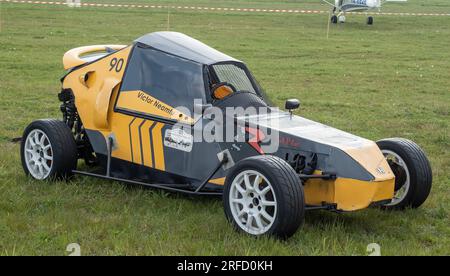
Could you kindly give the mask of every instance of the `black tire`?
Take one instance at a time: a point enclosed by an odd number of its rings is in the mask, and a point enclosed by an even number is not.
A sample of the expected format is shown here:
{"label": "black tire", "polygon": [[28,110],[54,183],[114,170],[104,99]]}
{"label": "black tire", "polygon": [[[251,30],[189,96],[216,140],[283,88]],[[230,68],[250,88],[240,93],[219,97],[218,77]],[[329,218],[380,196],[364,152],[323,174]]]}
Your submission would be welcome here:
{"label": "black tire", "polygon": [[28,135],[34,130],[40,130],[47,136],[51,146],[52,157],[53,159],[50,166],[50,171],[47,177],[38,180],[55,179],[67,179],[73,175],[72,170],[75,170],[77,165],[77,147],[72,133],[68,126],[62,121],[50,119],[45,120],[38,120],[31,123],[24,131],[21,142],[21,159],[24,172],[28,175],[36,179],[30,172],[25,159],[25,146]]}
{"label": "black tire", "polygon": [[369,25],[373,25],[374,21],[374,18],[370,16],[370,17],[367,18],[367,24]]}
{"label": "black tire", "polygon": [[268,155],[262,155],[247,158],[238,162],[227,177],[226,180],[223,199],[225,214],[227,218],[232,224],[236,230],[245,232],[254,235],[241,228],[234,218],[230,206],[230,195],[231,185],[236,176],[242,172],[248,170],[253,170],[259,172],[270,182],[276,197],[277,209],[272,226],[265,232],[260,234],[273,236],[284,239],[292,236],[303,223],[305,215],[305,205],[303,187],[301,181],[295,171],[287,162],[280,158]]}
{"label": "black tire", "polygon": [[[392,205],[385,205],[385,209],[403,209],[408,207],[417,208],[421,206],[426,200],[430,193],[432,185],[432,170],[429,162],[423,150],[415,143],[409,140],[401,138],[391,138],[378,141],[377,144],[381,150],[388,150],[393,152],[400,156],[405,163],[410,175],[410,186],[408,191],[403,199],[397,203]],[[395,169],[396,165],[392,165],[390,164],[397,179],[405,176],[399,176],[399,174],[404,174]],[[397,187],[403,183],[396,183]]]}
{"label": "black tire", "polygon": [[338,23],[338,17],[335,15],[333,15],[330,20],[331,20],[331,23],[336,24]]}

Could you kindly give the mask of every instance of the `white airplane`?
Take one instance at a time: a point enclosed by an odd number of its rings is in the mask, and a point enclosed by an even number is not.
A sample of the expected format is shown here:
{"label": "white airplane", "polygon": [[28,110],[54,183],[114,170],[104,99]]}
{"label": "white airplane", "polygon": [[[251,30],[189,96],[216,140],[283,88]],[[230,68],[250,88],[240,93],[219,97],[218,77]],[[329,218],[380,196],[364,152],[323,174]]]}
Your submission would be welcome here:
{"label": "white airplane", "polygon": [[[348,12],[356,12],[376,10],[380,11],[383,2],[407,2],[407,0],[335,0],[334,4],[330,2],[332,0],[322,0],[333,7],[333,15],[331,18],[331,22],[335,24],[339,22],[343,24],[346,20],[345,13]],[[373,17],[369,16],[367,19],[367,24],[372,25],[374,21]]]}

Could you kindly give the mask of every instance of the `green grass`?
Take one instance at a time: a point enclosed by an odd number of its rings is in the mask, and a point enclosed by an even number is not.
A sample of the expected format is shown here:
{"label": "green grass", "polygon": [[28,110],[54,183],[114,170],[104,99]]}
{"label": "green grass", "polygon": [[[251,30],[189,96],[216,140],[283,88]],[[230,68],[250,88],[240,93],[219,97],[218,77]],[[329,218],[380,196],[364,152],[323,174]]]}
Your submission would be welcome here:
{"label": "green grass", "polygon": [[[91,8],[71,9],[63,7],[0,3],[0,255],[64,255],[67,244],[78,242],[84,255],[191,255],[365,255],[367,243],[380,243],[383,255],[450,255],[450,141],[449,137],[450,115],[450,17],[403,17],[385,16],[375,17],[375,26],[367,27],[363,16],[349,16],[346,25],[332,26],[328,40],[326,36],[327,15],[254,14],[177,11],[171,11],[171,29],[188,34],[239,59],[246,61],[273,100],[280,106],[287,97],[301,98],[302,106],[298,114],[374,140],[387,137],[400,136],[414,140],[422,146],[430,158],[434,175],[434,185],[429,199],[420,209],[403,212],[387,212],[371,209],[341,215],[324,212],[308,212],[304,227],[286,242],[266,238],[256,239],[234,232],[225,220],[220,200],[191,198],[79,176],[73,182],[42,183],[25,178],[20,163],[19,146],[10,142],[11,138],[20,136],[27,124],[38,118],[60,117],[59,106],[56,95],[60,88],[59,79],[63,73],[61,58],[66,50],[83,45],[109,43],[129,43],[141,34],[166,29],[166,11],[110,8]],[[450,4],[445,0],[422,1],[416,0],[404,5],[392,5],[388,11],[407,10],[413,12],[450,12]],[[249,3],[242,1],[218,1],[217,6],[298,6],[295,1],[254,1]],[[186,3],[216,5],[202,0],[185,0]],[[309,7],[313,1],[298,4]],[[118,0],[99,1],[90,2],[122,2]]]}

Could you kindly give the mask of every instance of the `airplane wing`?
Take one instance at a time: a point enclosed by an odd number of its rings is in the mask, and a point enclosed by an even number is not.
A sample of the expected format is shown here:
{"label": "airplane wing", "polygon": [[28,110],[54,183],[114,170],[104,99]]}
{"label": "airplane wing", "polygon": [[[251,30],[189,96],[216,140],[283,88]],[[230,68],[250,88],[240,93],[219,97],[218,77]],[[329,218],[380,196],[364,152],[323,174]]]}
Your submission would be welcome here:
{"label": "airplane wing", "polygon": [[322,2],[326,2],[324,3],[331,5],[332,7],[336,7],[334,6],[336,5],[326,0],[322,0]]}

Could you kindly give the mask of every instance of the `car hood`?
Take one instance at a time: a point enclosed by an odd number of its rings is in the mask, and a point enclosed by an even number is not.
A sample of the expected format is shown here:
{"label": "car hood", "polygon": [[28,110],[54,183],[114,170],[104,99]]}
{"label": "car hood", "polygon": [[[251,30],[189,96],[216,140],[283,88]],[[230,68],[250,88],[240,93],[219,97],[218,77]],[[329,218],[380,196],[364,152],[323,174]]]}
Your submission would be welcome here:
{"label": "car hood", "polygon": [[[387,162],[375,142],[320,123],[298,116],[285,112],[273,112],[259,115],[237,117],[237,121],[246,122],[263,130],[267,129],[271,131],[275,130],[279,132],[280,148],[289,148],[300,151],[317,153],[323,155],[321,167],[342,172],[350,170],[344,167],[352,167],[352,162],[349,157],[363,168],[372,176],[372,180],[381,181],[392,178],[393,174]],[[347,171],[346,175],[353,175]],[[367,178],[360,176],[356,178]]]}
{"label": "car hood", "polygon": [[257,126],[274,130],[320,143],[343,149],[349,149],[360,148],[369,145],[373,145],[372,141],[326,125],[298,116],[283,112],[271,113],[253,116],[238,117],[238,120],[246,121]]}

